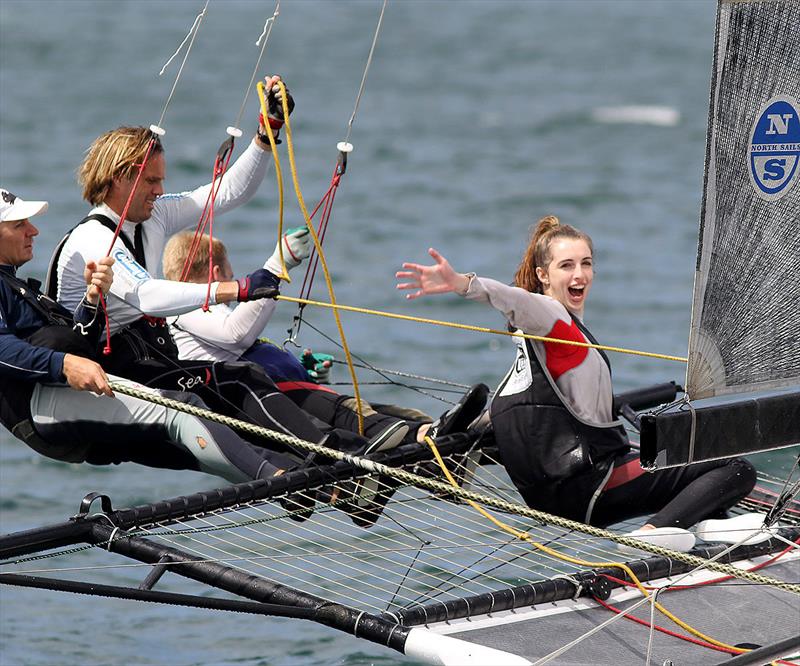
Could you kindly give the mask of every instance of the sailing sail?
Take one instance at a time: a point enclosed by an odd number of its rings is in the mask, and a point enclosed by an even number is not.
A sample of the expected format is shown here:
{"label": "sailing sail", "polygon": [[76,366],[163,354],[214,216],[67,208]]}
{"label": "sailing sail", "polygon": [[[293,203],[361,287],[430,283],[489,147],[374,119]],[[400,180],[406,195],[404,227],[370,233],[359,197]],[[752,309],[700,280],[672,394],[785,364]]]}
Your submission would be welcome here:
{"label": "sailing sail", "polygon": [[800,384],[800,154],[800,3],[792,0],[760,2],[723,0],[718,5],[716,44],[712,76],[704,194],[701,216],[686,386],[690,399]]}
{"label": "sailing sail", "polygon": [[720,0],[718,4],[714,62],[712,71],[703,204],[701,214],[686,384],[687,400],[658,413],[641,417],[641,464],[649,470],[789,446],[800,442],[800,184],[800,1],[795,0]]}

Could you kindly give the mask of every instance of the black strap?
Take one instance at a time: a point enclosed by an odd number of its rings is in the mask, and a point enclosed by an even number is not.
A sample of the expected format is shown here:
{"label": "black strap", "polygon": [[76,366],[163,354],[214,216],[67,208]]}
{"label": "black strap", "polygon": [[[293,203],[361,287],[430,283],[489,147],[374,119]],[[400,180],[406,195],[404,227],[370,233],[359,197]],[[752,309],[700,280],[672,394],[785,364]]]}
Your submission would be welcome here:
{"label": "black strap", "polygon": [[[134,235],[134,248],[133,252],[135,260],[144,268],[147,269],[146,264],[143,245],[143,225],[140,223],[136,225]],[[124,238],[122,242],[125,242]]]}
{"label": "black strap", "polygon": [[[570,313],[573,320],[579,329],[589,341],[592,345],[599,345],[599,343],[584,324],[576,317]],[[610,360],[603,349],[597,349],[603,359],[608,367],[610,374],[612,370]]]}
{"label": "black strap", "polygon": [[[115,234],[117,227],[116,223],[106,215],[98,214],[92,214],[82,219],[76,226],[68,231],[56,247],[50,261],[46,281],[46,294],[52,299],[56,299],[58,284],[57,272],[58,262],[64,246],[72,233],[79,226],[89,221],[97,221]],[[145,269],[142,240],[141,223],[136,228],[135,236],[138,240],[139,248],[138,253],[135,245],[124,233],[120,232],[119,238],[141,266]]]}
{"label": "black strap", "polygon": [[7,283],[9,287],[31,306],[41,316],[45,323],[60,326],[67,325],[72,328],[73,322],[72,314],[54,300],[38,291],[39,281],[32,279],[25,281],[5,271],[0,271],[0,278]]}

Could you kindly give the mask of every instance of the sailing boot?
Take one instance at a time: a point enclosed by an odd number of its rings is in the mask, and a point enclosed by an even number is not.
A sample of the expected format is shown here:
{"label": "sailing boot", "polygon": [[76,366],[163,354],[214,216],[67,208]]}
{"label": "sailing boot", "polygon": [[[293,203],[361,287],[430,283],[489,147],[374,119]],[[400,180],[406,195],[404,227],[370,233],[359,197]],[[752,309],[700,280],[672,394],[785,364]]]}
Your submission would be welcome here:
{"label": "sailing boot", "polygon": [[481,382],[472,386],[455,406],[441,415],[438,419],[433,422],[427,435],[433,439],[457,432],[466,432],[468,428],[480,415],[486,404],[490,388]]}
{"label": "sailing boot", "polygon": [[[390,497],[401,483],[393,478],[385,476],[369,476],[346,484],[341,488],[340,498],[348,499],[340,507],[348,513],[355,524],[361,527],[369,527],[377,521]],[[408,425],[402,421],[397,421],[390,425],[372,439],[359,455],[366,456],[380,452],[385,452],[395,448],[403,442],[409,430]]]}

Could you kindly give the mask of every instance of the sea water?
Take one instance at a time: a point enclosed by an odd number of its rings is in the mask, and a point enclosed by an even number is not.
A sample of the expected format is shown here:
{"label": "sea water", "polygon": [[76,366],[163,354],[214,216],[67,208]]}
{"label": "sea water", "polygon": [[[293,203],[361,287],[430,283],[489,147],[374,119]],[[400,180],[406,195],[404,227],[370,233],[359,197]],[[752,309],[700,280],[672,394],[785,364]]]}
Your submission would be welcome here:
{"label": "sea water", "polygon": [[[686,351],[701,193],[715,4],[707,1],[400,2],[390,1],[350,140],[355,145],[337,195],[325,247],[338,300],[345,304],[497,328],[504,326],[497,312],[450,295],[408,302],[395,289],[394,273],[403,261],[427,262],[427,248],[436,247],[458,269],[511,281],[532,223],[551,213],[593,235],[596,251],[595,281],[585,318],[598,339],[607,344],[682,356]],[[34,258],[20,273],[42,277],[55,242],[85,214],[74,172],[87,146],[97,134],[120,125],[157,123],[183,55],[159,78],[158,73],[202,9],[202,2],[0,1],[0,184],[25,198],[50,200],[50,212],[34,221],[40,229]],[[0,587],[0,664],[314,665],[410,663],[394,652],[311,623]],[[312,208],[326,190],[353,108],[382,3],[283,1],[260,72],[282,74],[298,104],[292,120],[300,183],[307,204]],[[273,3],[213,0],[164,119],[168,191],[188,190],[209,180],[215,152],[235,119],[259,51],[255,44]],[[62,464],[41,457],[0,431],[0,531],[7,532],[65,520],[88,491],[107,492],[120,507],[215,487],[219,480],[196,473],[158,471],[132,465],[104,468]],[[496,384],[514,357],[509,339],[354,314],[342,314],[350,347],[372,365],[470,384]],[[217,220],[215,230],[228,245],[235,272],[242,274],[260,266],[275,244],[277,217],[276,184],[272,170],[251,203]],[[618,390],[685,377],[682,363],[613,354],[614,382]],[[364,396],[440,413],[448,404],[408,389],[377,384],[382,378],[360,370]],[[343,357],[339,349],[311,326],[336,339],[331,313],[308,306],[299,344]],[[282,341],[296,309],[284,302],[266,332]],[[786,474],[793,454],[784,451],[759,458],[761,468]],[[285,159],[287,227],[302,224]],[[254,132],[257,102],[251,94],[241,126],[247,138]],[[119,584],[136,586],[144,574],[137,569],[120,571]],[[282,292],[298,296],[302,269]],[[321,273],[312,296],[328,300]],[[336,365],[333,381],[346,382],[346,369]]]}

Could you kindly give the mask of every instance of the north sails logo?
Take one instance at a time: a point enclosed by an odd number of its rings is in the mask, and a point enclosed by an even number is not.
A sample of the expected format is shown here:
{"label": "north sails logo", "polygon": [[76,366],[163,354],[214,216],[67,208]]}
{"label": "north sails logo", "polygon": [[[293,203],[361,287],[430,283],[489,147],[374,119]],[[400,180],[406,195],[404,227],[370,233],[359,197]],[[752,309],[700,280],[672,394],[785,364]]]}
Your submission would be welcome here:
{"label": "north sails logo", "polygon": [[17,197],[13,194],[10,192],[6,191],[2,191],[2,198],[5,202],[13,205]]}
{"label": "north sails logo", "polygon": [[749,149],[749,170],[750,179],[759,197],[766,200],[773,201],[780,199],[787,193],[798,179],[800,158],[800,107],[794,97],[782,95],[771,98],[761,109],[751,131]]}

